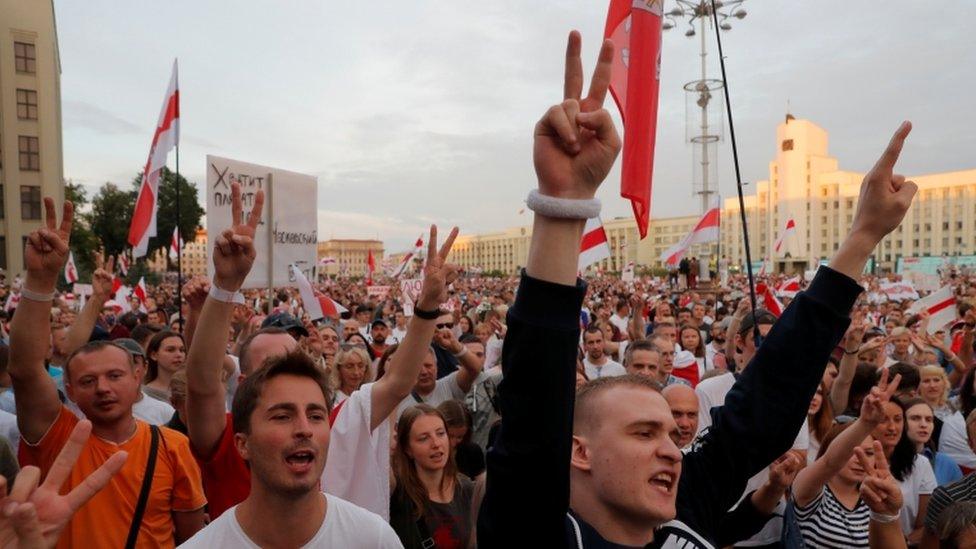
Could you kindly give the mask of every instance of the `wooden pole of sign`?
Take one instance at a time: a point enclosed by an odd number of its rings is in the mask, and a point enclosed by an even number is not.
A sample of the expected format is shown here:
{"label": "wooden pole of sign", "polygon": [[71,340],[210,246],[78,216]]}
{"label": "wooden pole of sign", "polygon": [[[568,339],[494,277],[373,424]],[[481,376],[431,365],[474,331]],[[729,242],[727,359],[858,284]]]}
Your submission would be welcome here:
{"label": "wooden pole of sign", "polygon": [[266,214],[268,247],[268,304],[267,315],[272,314],[272,310],[274,298],[274,227],[273,223],[274,209],[274,205],[273,174],[268,173],[267,178],[266,190],[267,206]]}

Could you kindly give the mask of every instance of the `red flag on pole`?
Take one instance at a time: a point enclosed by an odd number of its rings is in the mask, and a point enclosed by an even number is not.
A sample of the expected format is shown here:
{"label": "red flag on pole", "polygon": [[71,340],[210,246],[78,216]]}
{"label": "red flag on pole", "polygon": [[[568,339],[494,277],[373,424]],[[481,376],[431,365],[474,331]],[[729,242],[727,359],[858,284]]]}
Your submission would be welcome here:
{"label": "red flag on pole", "polygon": [[641,239],[646,237],[649,219],[659,90],[663,0],[611,0],[605,30],[605,37],[614,43],[614,58],[609,89],[617,104],[624,123],[624,133],[621,190],[621,196],[631,200]]}
{"label": "red flag on pole", "polygon": [[179,97],[177,71],[177,64],[174,59],[172,74],[152,141],[148,159],[143,171],[142,181],[129,229],[128,242],[133,248],[133,256],[137,258],[146,255],[149,238],[156,236],[156,219],[158,207],[158,183],[162,168],[165,167],[169,151],[178,145],[179,133]]}
{"label": "red flag on pole", "polygon": [[376,268],[375,261],[372,250],[368,250],[367,265],[367,269],[366,282],[367,286],[373,285],[372,276]]}

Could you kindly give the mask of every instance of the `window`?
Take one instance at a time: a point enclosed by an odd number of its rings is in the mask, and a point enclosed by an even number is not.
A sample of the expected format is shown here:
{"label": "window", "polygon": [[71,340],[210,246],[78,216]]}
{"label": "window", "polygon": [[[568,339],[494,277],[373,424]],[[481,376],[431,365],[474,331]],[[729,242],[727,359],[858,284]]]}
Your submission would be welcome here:
{"label": "window", "polygon": [[0,184],[0,219],[5,219],[5,209],[4,188],[3,184]]}
{"label": "window", "polygon": [[18,136],[19,154],[19,162],[21,171],[39,171],[40,167],[39,156],[39,141],[37,137],[27,136]]}
{"label": "window", "polygon": [[35,90],[17,89],[17,115],[19,119],[28,120],[37,120],[38,116],[37,101],[37,93]]}
{"label": "window", "polygon": [[787,139],[782,142],[781,149],[783,151],[792,151],[793,149],[794,143],[792,139]]}
{"label": "window", "polygon": [[22,185],[20,194],[21,198],[21,211],[23,220],[41,220],[41,190],[39,186],[30,186]]}
{"label": "window", "polygon": [[36,73],[36,54],[34,44],[19,42],[14,42],[15,64],[16,72],[31,73]]}
{"label": "window", "polygon": [[6,236],[0,236],[0,268],[6,269],[7,267],[6,240]]}
{"label": "window", "polygon": [[949,228],[949,223],[947,222],[943,222],[942,225],[942,229],[944,230],[948,230]]}

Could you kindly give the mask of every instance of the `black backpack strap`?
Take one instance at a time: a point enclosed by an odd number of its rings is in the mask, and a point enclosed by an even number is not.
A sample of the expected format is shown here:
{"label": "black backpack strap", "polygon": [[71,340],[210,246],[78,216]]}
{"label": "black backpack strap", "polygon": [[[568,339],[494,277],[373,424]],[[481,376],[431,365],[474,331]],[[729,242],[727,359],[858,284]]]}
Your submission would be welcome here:
{"label": "black backpack strap", "polygon": [[138,536],[147,505],[152,484],[158,455],[158,449],[160,437],[160,428],[154,425],[150,425],[151,435],[151,444],[144,477],[139,497],[126,542],[125,549],[134,549]]}
{"label": "black backpack strap", "polygon": [[416,525],[419,532],[423,549],[433,549],[437,546],[433,539],[426,522],[425,518],[422,516],[416,521]]}
{"label": "black backpack strap", "polygon": [[421,404],[425,402],[416,391],[412,391],[411,394],[412,398],[414,399],[417,404]]}

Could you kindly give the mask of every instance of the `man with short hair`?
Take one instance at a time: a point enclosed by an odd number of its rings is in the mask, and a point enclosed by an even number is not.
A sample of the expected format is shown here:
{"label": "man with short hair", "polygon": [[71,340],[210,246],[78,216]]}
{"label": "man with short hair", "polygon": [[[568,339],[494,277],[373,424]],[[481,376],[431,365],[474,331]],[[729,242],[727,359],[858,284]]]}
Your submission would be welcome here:
{"label": "man with short hair", "polygon": [[[509,310],[503,362],[506,377],[500,389],[502,424],[489,454],[486,492],[478,518],[478,545],[486,547],[526,546],[587,548],[612,546],[711,548],[723,517],[739,499],[749,478],[784,454],[802,424],[829,355],[846,330],[852,305],[862,290],[856,281],[876,245],[901,222],[918,187],[891,172],[910,126],[904,123],[875,167],[866,175],[852,229],[828,267],[822,267],[807,291],[794,300],[716,414],[714,427],[683,457],[670,437],[678,430],[667,403],[651,380],[635,375],[592,380],[574,396],[580,310],[587,284],[577,278],[580,242],[586,218],[591,216],[597,189],[610,170],[621,145],[609,113],[603,108],[614,58],[613,41],[604,41],[588,96],[583,98],[579,34],[572,32],[566,54],[564,101],[550,108],[534,128],[534,160],[540,197],[530,194],[535,213],[528,256],[514,306]],[[526,485],[546,498],[525,498]]]}
{"label": "man with short hair", "polygon": [[394,314],[394,327],[392,328],[391,337],[392,343],[398,344],[403,340],[406,334],[407,324],[407,318],[402,308],[398,308]]}
{"label": "man with short hair", "polygon": [[342,338],[343,342],[347,341],[351,336],[355,334],[360,333],[360,323],[355,319],[347,319],[342,322]]}
{"label": "man with short hair", "polygon": [[606,354],[604,350],[604,335],[600,328],[593,326],[589,326],[585,331],[583,337],[584,348],[586,353],[583,362],[587,377],[591,380],[603,377],[623,375],[627,372],[622,365],[612,360]]}
{"label": "man with short hair", "polygon": [[674,443],[683,450],[689,447],[697,435],[698,429],[699,406],[697,396],[694,389],[686,385],[674,384],[663,388],[662,394],[669,406],[678,429],[678,436]]}
{"label": "man with short hair", "polygon": [[386,350],[390,346],[387,341],[390,331],[390,329],[386,321],[382,319],[377,319],[372,322],[370,330],[370,337],[369,341],[372,348],[377,356],[381,356]]}
{"label": "man with short hair", "polygon": [[[174,546],[186,540],[203,527],[205,499],[200,483],[200,472],[191,455],[187,437],[173,430],[149,425],[133,417],[133,405],[139,400],[141,375],[127,350],[106,340],[87,344],[69,355],[63,368],[66,393],[92,424],[92,433],[61,490],[70,491],[84,482],[86,477],[118,452],[128,452],[128,458],[116,477],[69,521],[58,545],[62,547],[124,548],[127,538],[134,535],[139,546]],[[59,466],[56,459],[80,420],[61,402],[54,382],[45,370],[44,360],[50,340],[50,312],[55,286],[68,257],[73,211],[70,201],[64,204],[62,222],[58,228],[53,198],[44,198],[46,226],[29,234],[25,250],[26,279],[17,313],[11,325],[10,374],[17,397],[17,420],[22,438],[20,457],[22,465],[36,465],[44,477]],[[135,516],[151,454],[155,456],[148,502],[141,517]]]}
{"label": "man with short hair", "polygon": [[235,448],[250,469],[250,489],[248,497],[226,511],[182,546],[189,548],[239,547],[352,547],[375,548],[400,547],[400,542],[392,528],[379,516],[340,498],[321,492],[320,479],[325,466],[330,436],[328,394],[329,390],[326,376],[304,352],[293,351],[282,357],[275,357],[267,366],[247,377],[238,388],[232,412]]}
{"label": "man with short hair", "polygon": [[[443,346],[445,339],[435,337],[432,342],[432,348],[436,361],[436,379],[441,379],[446,377],[457,371],[461,361],[448,349]],[[441,315],[437,318],[435,325],[436,330],[435,334],[439,334],[446,331],[451,333],[454,328],[454,314],[443,310]]]}
{"label": "man with short hair", "polygon": [[[232,228],[224,231],[216,241],[213,253],[214,279],[200,315],[197,329],[187,357],[187,428],[193,451],[203,469],[204,487],[211,500],[210,515],[215,518],[247,497],[252,486],[250,472],[237,448],[232,418],[226,411],[225,388],[221,378],[226,336],[232,319],[235,293],[243,286],[256,257],[253,239],[263,209],[264,192],[257,191],[248,220],[244,222],[240,186],[234,182],[232,189]],[[436,227],[432,227],[422,290],[415,310],[427,311],[429,317],[412,317],[408,336],[388,363],[385,375],[374,383],[365,384],[345,401],[332,429],[334,444],[322,478],[322,487],[329,493],[350,501],[386,518],[389,513],[389,423],[386,419],[413,388],[434,331],[433,319],[447,296],[446,286],[457,278],[457,267],[445,261],[458,231],[455,227],[440,250],[436,248]],[[296,350],[298,343],[282,329],[265,329],[253,335],[240,348],[241,377],[246,380],[270,360]]]}
{"label": "man with short hair", "polygon": [[660,367],[661,357],[655,345],[651,341],[642,340],[631,343],[627,348],[624,357],[624,367],[627,374],[646,376],[657,381],[658,373]]}
{"label": "man with short hair", "polygon": [[[449,328],[439,328],[434,335],[435,344],[431,346],[422,361],[420,371],[413,389],[408,396],[404,397],[397,407],[395,418],[399,418],[405,410],[417,404],[425,404],[435,407],[448,400],[463,401],[482,371],[484,362],[482,345],[482,356],[478,357],[471,349],[477,350],[473,343],[471,347],[460,342]],[[459,368],[444,377],[437,378],[437,365],[435,351],[438,347],[449,353],[459,361]],[[394,355],[399,353],[399,348]]]}
{"label": "man with short hair", "polygon": [[667,336],[652,336],[651,341],[660,356],[660,364],[657,373],[657,380],[661,387],[665,387],[676,384],[690,385],[687,381],[677,376],[673,375],[674,361],[676,354],[673,342]]}
{"label": "man with short hair", "polygon": [[609,322],[621,333],[621,339],[627,339],[629,318],[631,313],[630,305],[626,299],[620,298],[617,303],[615,309],[615,313],[609,318]]}

